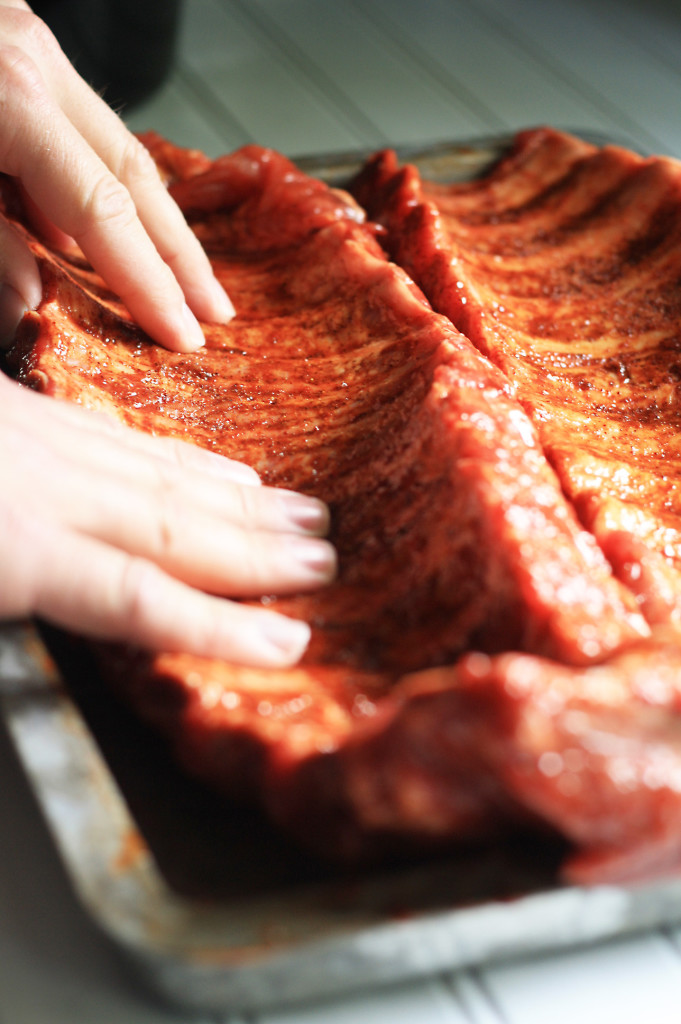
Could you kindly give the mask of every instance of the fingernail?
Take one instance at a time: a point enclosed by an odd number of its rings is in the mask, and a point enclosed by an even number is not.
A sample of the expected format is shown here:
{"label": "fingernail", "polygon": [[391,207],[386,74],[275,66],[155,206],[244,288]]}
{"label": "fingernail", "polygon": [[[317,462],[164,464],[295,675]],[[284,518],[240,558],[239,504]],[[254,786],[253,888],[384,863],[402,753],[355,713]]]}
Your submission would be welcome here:
{"label": "fingernail", "polygon": [[277,659],[283,657],[286,662],[293,663],[301,657],[309,643],[311,632],[310,626],[305,622],[281,615],[263,613],[259,618],[263,639],[275,648]]}
{"label": "fingernail", "polygon": [[279,495],[286,514],[291,524],[310,534],[321,536],[327,533],[330,525],[330,517],[328,508],[325,503],[315,498],[291,491],[280,491]]}
{"label": "fingernail", "polygon": [[5,282],[0,287],[0,348],[7,348],[12,344],[19,324],[29,307],[25,300],[13,286]]}
{"label": "fingernail", "polygon": [[184,351],[189,352],[197,351],[205,346],[205,339],[200,324],[187,304],[185,304],[182,309]]}
{"label": "fingernail", "polygon": [[223,287],[217,279],[213,278],[211,289],[211,296],[214,308],[214,321],[218,323],[226,323],[233,319],[236,312],[233,304],[231,300]]}
{"label": "fingernail", "polygon": [[294,561],[299,574],[307,577],[307,581],[303,579],[301,583],[308,582],[314,584],[321,584],[330,582],[335,576],[337,568],[337,558],[335,550],[329,542],[316,538],[293,535],[289,535],[286,540],[289,555]]}

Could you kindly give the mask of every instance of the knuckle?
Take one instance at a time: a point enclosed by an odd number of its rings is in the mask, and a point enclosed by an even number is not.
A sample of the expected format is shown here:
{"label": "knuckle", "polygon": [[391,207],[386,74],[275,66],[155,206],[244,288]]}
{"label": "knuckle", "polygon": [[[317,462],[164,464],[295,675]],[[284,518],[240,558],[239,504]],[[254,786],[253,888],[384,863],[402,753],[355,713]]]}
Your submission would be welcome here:
{"label": "knuckle", "polygon": [[215,509],[215,513],[226,527],[232,527],[237,530],[242,531],[245,537],[261,528],[262,512],[258,501],[259,493],[249,494],[250,489],[256,492],[257,488],[251,488],[226,480],[220,482],[219,503]]}
{"label": "knuckle", "polygon": [[156,164],[146,147],[133,135],[128,133],[118,154],[116,162],[116,171],[119,178],[127,183],[134,184],[149,182],[155,184],[160,183],[160,178]]}
{"label": "knuckle", "polygon": [[263,517],[263,512],[267,510],[270,503],[270,493],[260,486],[254,486],[249,483],[243,483],[239,479],[235,480],[229,480],[225,483],[238,507],[248,518],[251,527],[258,527]]}
{"label": "knuckle", "polygon": [[156,488],[158,497],[154,508],[155,518],[152,548],[155,559],[161,564],[165,564],[174,562],[182,550],[183,540],[187,532],[185,528],[186,513],[174,494],[172,481],[168,480]]}
{"label": "knuckle", "polygon": [[97,179],[83,205],[82,224],[75,237],[84,236],[90,228],[98,228],[114,225],[123,229],[130,226],[136,218],[136,211],[134,203],[126,187],[111,173],[104,173]]}
{"label": "knuckle", "polygon": [[10,43],[0,44],[0,80],[3,85],[3,91],[7,96],[11,91],[15,91],[30,100],[46,94],[46,89],[42,75],[37,65],[27,51]]}
{"label": "knuckle", "polygon": [[236,522],[243,524],[247,531],[251,532],[259,529],[263,517],[261,505],[262,494],[259,490],[246,486],[232,485],[231,489],[234,508],[234,515]]}
{"label": "knuckle", "polygon": [[32,96],[46,91],[40,67],[41,62],[52,63],[56,56],[62,56],[61,49],[54,35],[46,23],[32,12],[18,9],[4,14],[10,21],[5,39],[0,46],[0,76],[5,85],[13,86]]}
{"label": "knuckle", "polygon": [[28,49],[33,49],[41,53],[60,49],[55,36],[44,20],[33,12],[25,9],[14,8],[11,13],[5,11],[5,20],[9,19],[12,32],[22,40]]}
{"label": "knuckle", "polygon": [[33,521],[17,503],[5,501],[0,504],[0,538],[12,539],[5,544],[0,541],[0,619],[26,616],[34,611],[36,602],[36,552],[39,539],[39,531],[35,529]]}
{"label": "knuckle", "polygon": [[151,475],[151,483],[162,495],[171,493],[181,482],[182,473],[184,468],[180,456],[175,454],[175,446],[180,444],[174,439],[159,438],[159,449],[161,453],[149,461],[148,470]]}
{"label": "knuckle", "polygon": [[127,632],[134,635],[156,624],[157,616],[159,588],[161,584],[162,575],[156,566],[144,559],[133,557],[126,561],[120,580],[119,591],[119,604],[122,623]]}
{"label": "knuckle", "polygon": [[161,456],[157,464],[157,471],[162,482],[177,482],[182,474],[192,469],[194,453],[190,444],[175,437],[167,436],[158,438],[158,449]]}
{"label": "knuckle", "polygon": [[200,595],[200,614],[192,617],[191,623],[188,627],[187,643],[195,650],[211,656],[224,649],[226,635],[230,636],[234,630],[234,625],[231,620],[232,604],[227,600],[206,595]]}
{"label": "knuckle", "polygon": [[25,14],[22,25],[23,36],[27,41],[29,50],[51,59],[56,55],[61,55],[62,51],[56,38],[46,22],[41,18],[29,12],[20,12]]}
{"label": "knuckle", "polygon": [[269,535],[256,533],[245,527],[235,526],[233,531],[235,539],[234,546],[236,556],[238,560],[238,577],[241,582],[234,587],[235,594],[243,595],[264,594],[276,589],[275,582],[276,577],[275,566],[272,556],[272,540]]}

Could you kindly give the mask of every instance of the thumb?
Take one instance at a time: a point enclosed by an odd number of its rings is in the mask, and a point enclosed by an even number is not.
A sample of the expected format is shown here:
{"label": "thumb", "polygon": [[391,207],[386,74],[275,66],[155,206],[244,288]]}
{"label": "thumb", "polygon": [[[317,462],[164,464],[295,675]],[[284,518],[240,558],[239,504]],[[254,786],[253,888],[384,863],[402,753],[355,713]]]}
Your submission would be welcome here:
{"label": "thumb", "polygon": [[37,263],[26,243],[5,219],[0,216],[0,348],[7,348],[12,343],[18,324],[27,310],[36,308],[42,297],[42,285]]}

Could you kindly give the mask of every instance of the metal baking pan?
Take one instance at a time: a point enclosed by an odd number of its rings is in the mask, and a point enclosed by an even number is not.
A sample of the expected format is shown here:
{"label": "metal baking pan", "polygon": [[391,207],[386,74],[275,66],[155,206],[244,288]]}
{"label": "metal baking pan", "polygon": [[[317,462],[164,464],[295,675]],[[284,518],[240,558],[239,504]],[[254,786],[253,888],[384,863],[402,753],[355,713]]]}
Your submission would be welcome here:
{"label": "metal baking pan", "polygon": [[[296,849],[253,809],[235,806],[185,777],[173,764],[162,741],[133,716],[100,681],[83,651],[60,635],[23,622],[0,625],[0,707],[8,729],[76,892],[94,921],[126,955],[130,963],[157,994],[178,1007],[213,1012],[250,1012],[412,978],[436,971],[582,944],[658,925],[681,921],[681,879],[631,887],[601,886],[586,889],[562,886],[556,880],[562,850],[523,835],[493,847],[463,849],[430,860],[395,863],[351,874],[329,868]],[[470,177],[499,155],[507,139],[471,145],[465,143],[401,153],[441,178]],[[298,162],[339,185],[355,170],[362,158],[354,154]]]}
{"label": "metal baking pan", "polygon": [[4,719],[76,892],[94,922],[123,950],[131,964],[156,993],[179,1007],[202,1011],[243,1012],[264,1009],[420,976],[435,971],[585,943],[681,919],[681,880],[628,888],[608,886],[585,889],[555,885],[556,851],[521,839],[506,847],[465,850],[448,858],[351,875],[334,873],[286,846],[253,812],[231,806],[177,775],[162,748],[81,665],[66,686],[37,629],[28,622],[0,627],[0,703]]}
{"label": "metal baking pan", "polygon": [[[448,141],[419,145],[387,147],[382,148],[394,148],[401,162],[407,162],[415,164],[425,179],[442,183],[463,182],[483,173],[509,148],[514,138],[514,133],[506,135],[498,134],[466,140]],[[334,186],[343,187],[359,170],[374,150],[305,155],[295,158],[296,165],[306,173],[317,176]],[[568,128],[562,129],[598,146],[612,144],[642,152],[636,144],[625,138],[592,131],[576,130]]]}

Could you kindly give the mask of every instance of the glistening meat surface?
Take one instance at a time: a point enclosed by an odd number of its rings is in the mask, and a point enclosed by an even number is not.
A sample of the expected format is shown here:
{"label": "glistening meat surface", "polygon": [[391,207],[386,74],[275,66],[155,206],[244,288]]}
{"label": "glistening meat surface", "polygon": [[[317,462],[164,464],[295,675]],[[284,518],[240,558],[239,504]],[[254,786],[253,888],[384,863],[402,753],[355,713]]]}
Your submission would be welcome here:
{"label": "glistening meat surface", "polygon": [[[506,699],[524,673],[539,685],[527,684],[528,706],[543,709],[534,718],[546,726],[534,737],[544,759],[524,755],[534,768],[506,780],[512,790],[522,775],[523,798],[590,852],[573,860],[573,877],[639,874],[672,866],[679,857],[674,824],[678,795],[678,633],[681,610],[679,372],[681,293],[681,164],[659,157],[645,159],[615,146],[599,148],[550,128],[520,132],[507,156],[477,181],[449,186],[422,181],[415,167],[400,167],[393,152],[377,154],[354,183],[355,194],[385,229],[386,247],[422,287],[435,308],[447,315],[502,372],[538,431],[544,451],[581,521],[593,532],[618,577],[630,588],[654,633],[665,638],[664,658],[653,643],[629,658],[612,660],[603,670],[558,675],[577,701],[588,680],[590,711],[571,717],[587,737],[584,748],[550,731],[555,674],[548,665],[523,661],[506,676],[505,661],[491,671]],[[651,714],[641,708],[642,691],[665,695],[665,708],[650,731]],[[612,715],[609,702],[615,698],[619,709]]]}
{"label": "glistening meat surface", "polygon": [[[533,678],[592,679],[590,665],[606,661],[651,634],[628,582],[617,580],[592,533],[581,525],[507,376],[432,307],[401,269],[388,261],[354,202],[301,174],[280,156],[254,146],[213,163],[150,138],[153,152],[234,301],[239,315],[228,327],[206,327],[207,348],[198,354],[178,355],[153,347],[82,260],[50,252],[33,238],[46,286],[40,310],[26,317],[9,360],[20,380],[49,394],[110,412],[142,430],[177,435],[253,464],[269,482],[318,494],[330,503],[341,567],[338,582],[318,595],[278,599],[278,608],[311,621],[314,637],[303,664],[289,671],[257,671],[176,654],[105,651],[109,675],[139,710],[164,730],[184,764],[193,772],[228,791],[259,799],[276,819],[311,844],[351,858],[399,841],[426,843],[497,831],[515,821],[546,820],[584,848],[607,846],[600,831],[576,827],[510,770],[517,759],[540,790],[547,767],[514,741],[511,665],[540,666]],[[545,699],[539,683],[523,697],[528,716]],[[634,833],[615,825],[611,846],[629,848]],[[585,818],[594,818],[587,785],[582,800]],[[488,660],[457,662],[470,649]],[[674,808],[680,802],[668,776],[666,782]],[[640,785],[642,803],[654,791]]]}
{"label": "glistening meat surface", "polygon": [[550,128],[521,132],[508,156],[479,181],[448,186],[422,182],[415,167],[399,168],[394,153],[378,154],[357,183],[357,195],[388,229],[390,251],[422,287],[434,307],[448,316],[502,371],[539,432],[542,447],[584,524],[594,532],[617,572],[636,593],[649,621],[679,623],[681,592],[681,360],[681,164],[669,158],[644,158],[616,146],[599,148]]}

